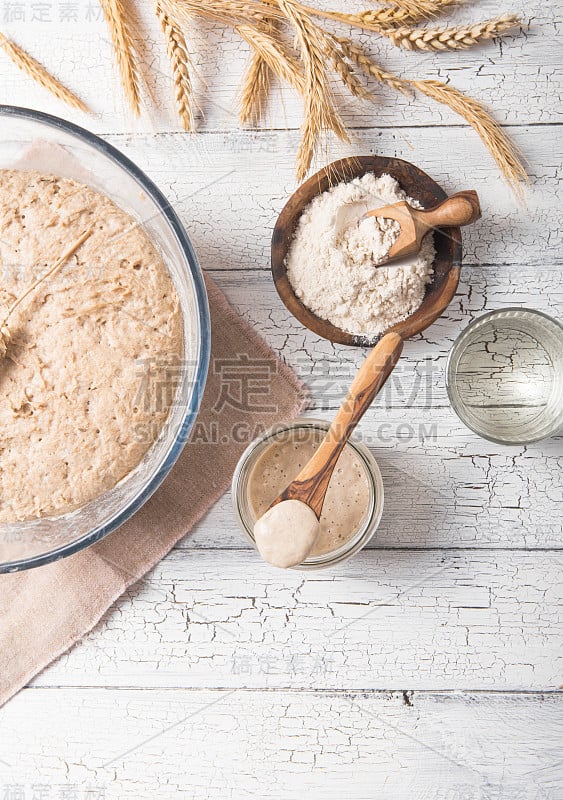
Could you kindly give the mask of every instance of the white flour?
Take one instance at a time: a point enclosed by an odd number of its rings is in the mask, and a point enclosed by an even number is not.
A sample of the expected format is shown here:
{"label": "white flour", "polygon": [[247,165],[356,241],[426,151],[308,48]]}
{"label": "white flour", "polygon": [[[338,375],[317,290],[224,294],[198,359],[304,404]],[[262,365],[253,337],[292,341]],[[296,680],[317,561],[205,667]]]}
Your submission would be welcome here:
{"label": "white flour", "polygon": [[431,280],[434,255],[433,236],[426,236],[419,254],[386,267],[378,267],[399,234],[399,224],[393,220],[373,217],[356,224],[365,211],[404,200],[419,208],[419,204],[407,196],[395,179],[386,174],[378,178],[369,173],[348,183],[340,183],[317,197],[306,207],[299,221],[287,258],[287,275],[298,297],[316,315],[353,334],[377,335],[411,314],[421,305],[427,283]]}

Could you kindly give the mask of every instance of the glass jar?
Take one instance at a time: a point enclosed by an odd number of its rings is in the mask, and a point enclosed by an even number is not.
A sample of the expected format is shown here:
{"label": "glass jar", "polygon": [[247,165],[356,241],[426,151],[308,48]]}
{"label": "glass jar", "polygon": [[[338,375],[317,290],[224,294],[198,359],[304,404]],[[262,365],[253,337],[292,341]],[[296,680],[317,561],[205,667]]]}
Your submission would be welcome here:
{"label": "glass jar", "polygon": [[[250,477],[257,462],[269,446],[284,437],[296,435],[308,436],[314,433],[324,436],[330,427],[330,423],[324,420],[308,418],[299,418],[286,423],[277,424],[253,441],[247,448],[241,457],[234,473],[232,485],[232,493],[235,515],[243,532],[252,545],[256,547],[253,532],[255,518],[249,496]],[[331,552],[318,555],[311,555],[295,569],[306,570],[318,569],[332,566],[348,559],[363,548],[371,539],[379,524],[383,509],[384,498],[382,477],[378,466],[369,449],[362,443],[352,437],[345,446],[353,450],[364,470],[369,489],[369,501],[362,521],[356,533],[339,547]]]}
{"label": "glass jar", "polygon": [[482,437],[500,444],[515,445],[529,444],[556,434],[563,427],[563,325],[543,313],[527,308],[506,308],[485,314],[470,324],[455,341],[449,356],[446,368],[446,385],[452,407],[464,424]]}

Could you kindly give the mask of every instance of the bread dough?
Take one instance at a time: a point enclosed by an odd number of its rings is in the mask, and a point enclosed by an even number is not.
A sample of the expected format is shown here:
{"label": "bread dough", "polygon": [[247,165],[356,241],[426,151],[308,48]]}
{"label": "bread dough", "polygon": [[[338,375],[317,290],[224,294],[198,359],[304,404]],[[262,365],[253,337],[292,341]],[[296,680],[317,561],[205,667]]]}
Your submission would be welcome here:
{"label": "bread dough", "polygon": [[9,320],[11,342],[0,369],[0,522],[5,523],[65,513],[81,506],[109,490],[138,465],[162,429],[174,398],[183,355],[182,316],[178,297],[167,268],[143,229],[110,199],[83,184],[67,179],[24,170],[0,170],[0,321],[13,301],[86,230],[94,228],[92,235],[56,274],[26,299]]}

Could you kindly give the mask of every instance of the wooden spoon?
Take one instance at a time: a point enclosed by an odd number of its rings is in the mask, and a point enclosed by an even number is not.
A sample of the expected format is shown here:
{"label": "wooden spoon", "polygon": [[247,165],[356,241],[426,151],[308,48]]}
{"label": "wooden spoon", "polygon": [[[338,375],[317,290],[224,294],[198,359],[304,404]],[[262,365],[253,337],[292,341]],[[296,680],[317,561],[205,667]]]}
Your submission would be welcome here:
{"label": "wooden spoon", "polygon": [[325,437],[313,456],[296,477],[269,507],[271,508],[284,500],[298,500],[310,507],[319,519],[330,480],[339,457],[355,427],[385,383],[399,358],[403,347],[403,338],[395,333],[389,333],[382,338],[369,354],[356,375],[346,398],[340,408]]}
{"label": "wooden spoon", "polygon": [[385,259],[380,262],[378,266],[394,261],[419,252],[424,236],[432,229],[444,227],[456,227],[468,225],[478,220],[481,216],[481,212],[478,194],[472,190],[457,193],[430,209],[420,210],[414,208],[405,201],[369,211],[363,215],[363,220],[370,217],[389,218],[399,222],[400,226],[399,236],[389,250]]}

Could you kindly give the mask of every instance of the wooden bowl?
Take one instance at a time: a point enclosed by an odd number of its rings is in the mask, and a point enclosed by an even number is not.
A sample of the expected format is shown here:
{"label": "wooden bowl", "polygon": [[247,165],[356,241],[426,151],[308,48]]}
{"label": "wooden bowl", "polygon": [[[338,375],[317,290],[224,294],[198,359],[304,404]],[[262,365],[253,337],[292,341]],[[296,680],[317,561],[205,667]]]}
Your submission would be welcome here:
{"label": "wooden bowl", "polygon": [[364,156],[343,159],[332,163],[307,180],[291,197],[280,214],[273,232],[271,250],[272,273],[277,290],[284,304],[301,323],[320,336],[336,343],[355,346],[372,346],[386,333],[392,331],[397,333],[404,339],[422,332],[440,316],[452,300],[459,282],[462,250],[461,243],[461,233],[458,227],[441,229],[434,232],[435,257],[433,278],[427,287],[423,301],[418,310],[409,317],[380,334],[372,337],[351,334],[340,329],[328,321],[318,317],[301,302],[288,279],[285,260],[301,213],[314,197],[336,184],[372,172],[378,177],[386,173],[395,178],[408,195],[417,200],[426,208],[446,199],[447,195],[435,181],[413,164],[400,159],[376,156]]}

